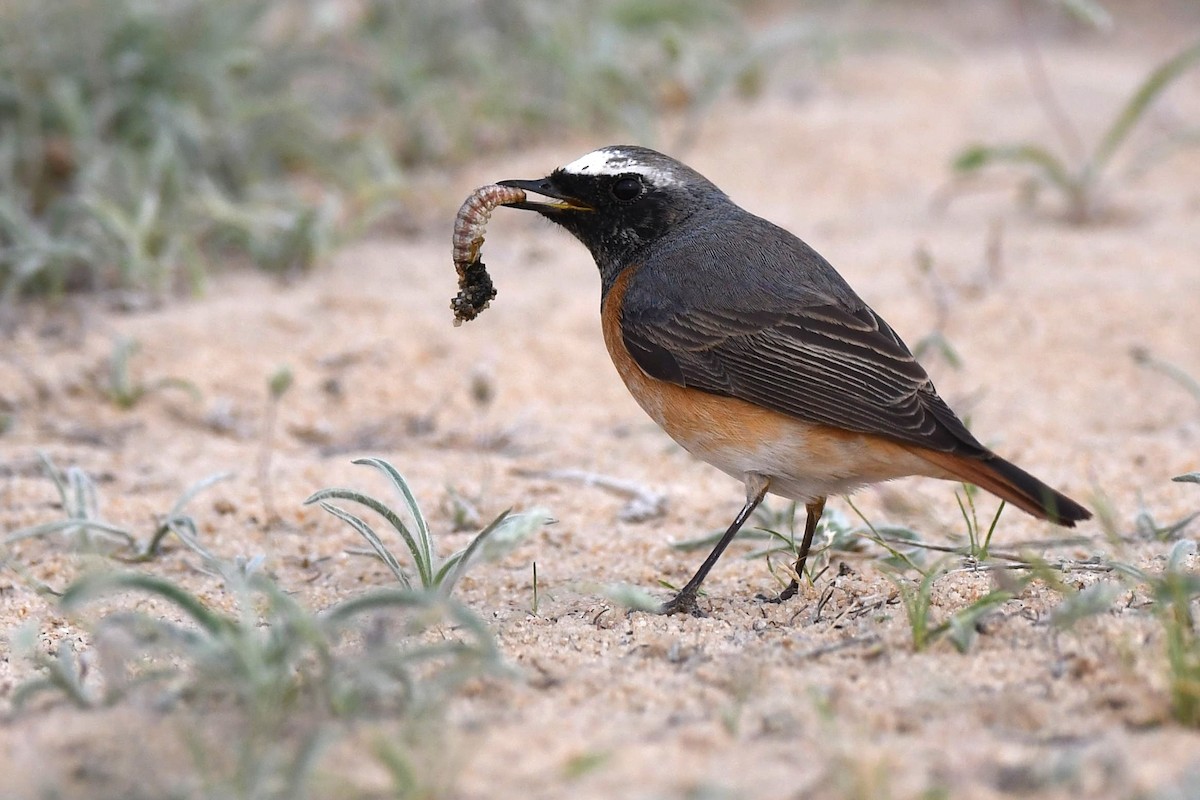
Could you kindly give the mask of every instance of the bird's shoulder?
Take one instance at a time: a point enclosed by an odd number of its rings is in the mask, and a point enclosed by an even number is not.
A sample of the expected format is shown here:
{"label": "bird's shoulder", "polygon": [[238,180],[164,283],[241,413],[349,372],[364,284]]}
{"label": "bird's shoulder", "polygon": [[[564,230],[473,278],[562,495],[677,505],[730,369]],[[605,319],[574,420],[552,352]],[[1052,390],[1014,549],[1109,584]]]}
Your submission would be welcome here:
{"label": "bird's shoulder", "polygon": [[655,319],[697,311],[717,311],[728,314],[777,313],[817,306],[836,306],[855,313],[866,305],[827,260],[798,236],[760,217],[735,207],[688,221],[644,252],[630,268],[623,287],[623,314],[632,319]]}

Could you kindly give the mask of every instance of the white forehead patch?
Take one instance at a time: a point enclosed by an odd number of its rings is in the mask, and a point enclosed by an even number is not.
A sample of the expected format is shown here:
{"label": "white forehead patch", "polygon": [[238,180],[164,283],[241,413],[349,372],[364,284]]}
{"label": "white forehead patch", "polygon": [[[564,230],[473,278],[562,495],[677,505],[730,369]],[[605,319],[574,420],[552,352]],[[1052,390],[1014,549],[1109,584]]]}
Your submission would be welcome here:
{"label": "white forehead patch", "polygon": [[645,176],[651,184],[659,187],[679,184],[679,180],[672,171],[649,165],[629,153],[618,148],[602,148],[586,154],[563,167],[563,171],[570,174],[594,176],[604,175],[615,176],[625,174],[637,174]]}

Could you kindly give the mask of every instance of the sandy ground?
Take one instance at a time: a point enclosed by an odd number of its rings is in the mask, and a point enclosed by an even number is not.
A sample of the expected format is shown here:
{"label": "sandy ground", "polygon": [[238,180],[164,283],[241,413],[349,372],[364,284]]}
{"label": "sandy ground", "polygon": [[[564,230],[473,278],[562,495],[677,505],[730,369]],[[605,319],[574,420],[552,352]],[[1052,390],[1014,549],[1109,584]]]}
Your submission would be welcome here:
{"label": "sandy ground", "polygon": [[[849,570],[829,573],[786,606],[761,605],[754,596],[778,587],[765,565],[736,545],[709,578],[702,619],[624,613],[600,589],[619,581],[662,593],[657,581],[684,582],[702,557],[668,545],[726,525],[741,503],[741,486],[678,449],[628,398],[600,342],[597,274],[581,246],[527,214],[497,213],[485,254],[501,294],[477,322],[452,328],[448,225],[460,200],[476,185],[507,177],[536,177],[605,141],[579,138],[490,159],[428,185],[416,236],[360,243],[313,276],[287,286],[241,272],[214,279],[205,297],[129,315],[87,301],[35,316],[3,344],[0,399],[15,411],[13,428],[0,438],[0,522],[7,531],[60,516],[35,452],[86,470],[99,481],[103,516],[143,533],[192,481],[228,469],[239,476],[208,491],[192,507],[209,547],[226,556],[263,554],[280,582],[318,608],[389,578],[381,568],[344,552],[360,545],[348,527],[300,502],[315,489],[341,483],[380,493],[384,486],[350,458],[379,454],[402,469],[439,530],[449,530],[451,489],[475,499],[485,518],[507,507],[547,506],[559,520],[498,564],[481,567],[461,585],[461,598],[485,618],[524,680],[491,683],[453,706],[454,797],[1195,797],[1200,785],[1200,735],[1169,720],[1162,632],[1137,592],[1124,592],[1112,611],[1060,632],[1046,622],[1059,597],[1036,583],[999,609],[965,656],[944,641],[914,653],[904,611],[874,552],[836,556]],[[1049,137],[1010,36],[986,32],[995,19],[964,13],[937,36],[948,53],[863,53],[820,71],[785,71],[758,102],[726,101],[713,112],[686,159],[743,204],[813,243],[912,346],[932,331],[943,297],[945,335],[963,359],[959,370],[934,355],[926,363],[942,393],[987,444],[1090,505],[1102,494],[1127,534],[1141,506],[1169,522],[1200,508],[1200,491],[1169,478],[1200,467],[1200,404],[1176,382],[1133,361],[1134,346],[1200,377],[1199,155],[1185,150],[1143,174],[1111,181],[1112,222],[1080,229],[1013,204],[1014,181],[1000,175],[938,207],[949,160],[966,142]],[[115,766],[95,777],[122,717],[57,708],[0,723],[0,796],[35,797],[75,785],[79,796],[124,796],[132,776]],[[1044,53],[1067,104],[1085,131],[1096,131],[1153,64],[1196,37],[1200,16],[1194,8],[1123,25],[1113,36],[1052,31]],[[958,544],[964,531],[951,484],[913,479],[861,492],[856,501],[873,521],[909,525],[933,543]],[[176,376],[196,384],[201,400],[164,388],[122,412],[95,389],[118,336],[139,342],[132,373],[145,382]],[[0,572],[0,631],[36,621],[43,647],[80,632],[12,571]],[[575,468],[635,482],[668,495],[667,514],[645,523],[621,522],[622,497],[527,473]],[[296,382],[281,404],[271,476],[283,524],[268,527],[256,476],[269,375],[289,364]],[[1090,522],[1080,543],[1036,550],[1051,559],[1112,556],[1156,570],[1171,544],[1144,539],[1115,544]],[[21,542],[7,554],[33,577],[61,587],[80,567],[57,540]],[[1200,109],[1200,74],[1189,75],[1156,109],[1134,149]],[[934,586],[934,614],[940,619],[989,591],[989,574],[958,570]],[[177,548],[149,568],[191,587],[217,606],[228,602]],[[1059,537],[1060,531],[1009,510],[995,535],[1000,546]],[[29,664],[0,644],[0,700],[31,674]],[[532,614],[532,562],[538,562],[539,613]],[[922,273],[916,253],[928,254],[937,280]],[[913,28],[936,24],[937,12],[915,19]],[[1066,579],[1082,586],[1097,577],[1075,572]],[[818,620],[816,599],[833,587]]]}

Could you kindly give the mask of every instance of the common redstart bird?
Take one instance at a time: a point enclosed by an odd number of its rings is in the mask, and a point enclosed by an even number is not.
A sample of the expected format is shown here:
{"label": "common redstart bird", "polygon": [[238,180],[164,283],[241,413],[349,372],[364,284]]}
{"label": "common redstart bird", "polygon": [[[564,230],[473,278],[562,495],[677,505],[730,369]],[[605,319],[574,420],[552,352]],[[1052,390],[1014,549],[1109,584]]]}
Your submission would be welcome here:
{"label": "common redstart bird", "polygon": [[[847,494],[866,484],[915,475],[973,483],[1038,518],[1069,527],[1092,516],[1087,509],[981,445],[938,394],[926,372],[894,330],[860,298],[825,259],[793,234],[739,207],[725,193],[693,169],[656,151],[636,146],[610,146],[591,152],[539,180],[511,180],[499,182],[549,199],[511,203],[510,207],[535,211],[572,233],[592,253],[602,280],[601,316],[604,340],[618,372],[639,405],[684,449],[745,484],[746,503],[694,576],[661,611],[696,613],[696,597],[702,581],[767,492],[806,503],[807,520],[794,574],[800,579],[827,496]],[[775,599],[783,601],[797,594],[797,578]]]}

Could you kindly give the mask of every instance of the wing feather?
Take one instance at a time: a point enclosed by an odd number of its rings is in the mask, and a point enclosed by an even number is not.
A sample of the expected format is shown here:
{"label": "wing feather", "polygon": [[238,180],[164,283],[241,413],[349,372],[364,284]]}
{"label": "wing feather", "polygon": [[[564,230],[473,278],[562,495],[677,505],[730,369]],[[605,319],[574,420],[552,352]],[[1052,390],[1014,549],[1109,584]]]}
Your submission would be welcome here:
{"label": "wing feather", "polygon": [[986,451],[938,396],[928,376],[899,337],[885,321],[865,306],[855,311],[832,303],[779,311],[740,313],[720,310],[690,311],[663,317],[652,314],[622,314],[623,341],[641,368],[656,378],[721,395],[735,397],[809,421],[851,431],[874,434],[942,451],[978,454]]}

